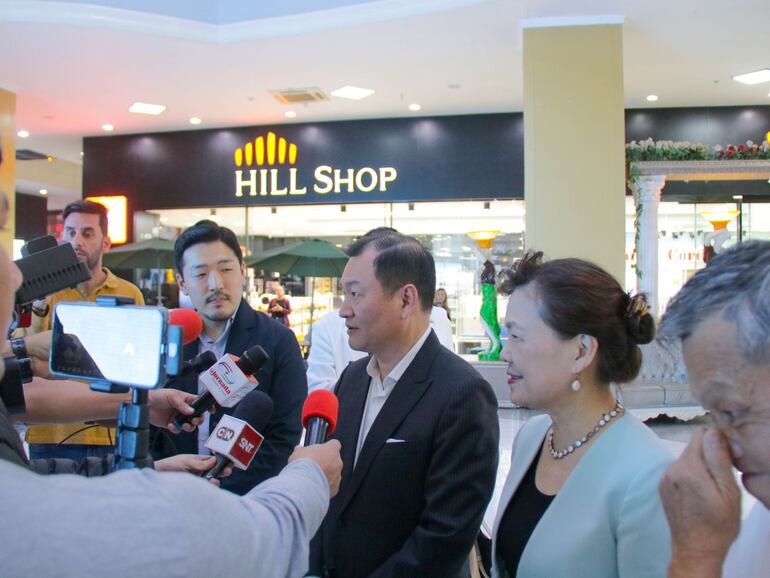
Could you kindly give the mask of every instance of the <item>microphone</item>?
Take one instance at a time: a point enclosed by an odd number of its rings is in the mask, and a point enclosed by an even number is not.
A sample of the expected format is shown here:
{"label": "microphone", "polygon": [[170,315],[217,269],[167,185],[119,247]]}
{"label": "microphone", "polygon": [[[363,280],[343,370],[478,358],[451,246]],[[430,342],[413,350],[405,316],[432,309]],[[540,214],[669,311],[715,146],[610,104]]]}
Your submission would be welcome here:
{"label": "microphone", "polygon": [[190,404],[194,411],[191,415],[181,416],[175,420],[174,425],[181,430],[182,425],[201,415],[213,404],[224,407],[232,407],[257,386],[257,382],[251,376],[259,370],[269,359],[268,355],[259,345],[255,345],[244,352],[240,359],[227,353],[199,377],[206,390],[201,394]]}
{"label": "microphone", "polygon": [[192,309],[171,309],[168,314],[169,325],[178,326],[182,328],[183,336],[183,345],[187,345],[195,341],[201,334],[203,330],[203,324],[200,315]]}
{"label": "microphone", "polygon": [[265,428],[273,412],[273,403],[271,398],[262,391],[251,391],[236,405],[232,415],[224,415],[213,430],[204,445],[218,456],[215,465],[202,476],[208,480],[217,477],[226,466],[231,463],[236,467],[243,470],[247,469],[254,457],[264,438],[259,432]]}
{"label": "microphone", "polygon": [[304,442],[304,446],[326,443],[328,437],[334,433],[338,416],[338,400],[334,394],[327,390],[316,390],[309,394],[303,406],[302,417],[302,424],[306,429],[306,434]]}

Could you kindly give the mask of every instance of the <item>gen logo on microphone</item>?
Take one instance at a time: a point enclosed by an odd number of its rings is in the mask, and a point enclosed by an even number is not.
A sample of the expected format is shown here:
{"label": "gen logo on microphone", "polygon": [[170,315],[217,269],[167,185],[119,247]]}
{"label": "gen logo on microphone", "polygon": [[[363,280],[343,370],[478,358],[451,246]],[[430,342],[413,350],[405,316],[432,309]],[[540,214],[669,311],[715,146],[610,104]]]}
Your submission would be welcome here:
{"label": "gen logo on microphone", "polygon": [[229,441],[234,437],[235,433],[232,429],[225,427],[221,427],[217,429],[216,436],[218,438],[225,441]]}

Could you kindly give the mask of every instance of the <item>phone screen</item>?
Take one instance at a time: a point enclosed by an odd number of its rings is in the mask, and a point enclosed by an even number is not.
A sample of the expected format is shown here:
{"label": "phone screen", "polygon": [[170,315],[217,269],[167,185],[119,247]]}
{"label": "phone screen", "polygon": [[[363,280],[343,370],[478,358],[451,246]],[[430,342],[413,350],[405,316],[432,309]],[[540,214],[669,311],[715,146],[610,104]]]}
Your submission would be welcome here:
{"label": "phone screen", "polygon": [[151,307],[131,306],[101,306],[90,303],[60,303],[55,306],[50,362],[52,372],[62,376],[144,388],[153,388],[160,385],[164,376],[162,348],[165,341],[166,319],[165,310]]}

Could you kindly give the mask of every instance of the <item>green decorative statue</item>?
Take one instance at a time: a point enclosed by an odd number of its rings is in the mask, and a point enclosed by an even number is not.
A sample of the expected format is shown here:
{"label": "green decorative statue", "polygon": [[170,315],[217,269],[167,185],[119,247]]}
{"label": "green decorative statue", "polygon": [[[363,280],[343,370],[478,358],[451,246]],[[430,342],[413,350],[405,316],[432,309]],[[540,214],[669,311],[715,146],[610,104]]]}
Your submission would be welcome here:
{"label": "green decorative statue", "polygon": [[[489,347],[478,355],[480,361],[498,361],[500,357],[500,353],[502,349],[502,344],[500,338],[500,327],[498,319],[497,304],[496,275],[495,268],[487,253],[481,274],[482,302],[480,312],[480,318],[486,334],[490,341]],[[482,254],[486,253],[482,249]]]}

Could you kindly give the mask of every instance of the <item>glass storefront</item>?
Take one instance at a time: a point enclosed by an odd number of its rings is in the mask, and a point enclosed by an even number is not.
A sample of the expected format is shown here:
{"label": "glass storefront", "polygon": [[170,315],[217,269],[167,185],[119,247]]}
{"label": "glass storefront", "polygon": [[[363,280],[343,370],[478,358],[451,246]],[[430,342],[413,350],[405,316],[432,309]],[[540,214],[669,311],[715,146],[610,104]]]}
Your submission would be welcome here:
{"label": "glass storefront", "polygon": [[[418,238],[435,256],[437,271],[437,285],[447,291],[457,349],[463,352],[483,342],[483,330],[478,318],[480,300],[479,271],[483,263],[474,241],[466,234],[473,231],[498,231],[492,250],[494,262],[498,268],[508,265],[523,254],[524,202],[520,200],[498,200],[494,201],[469,201],[266,207],[156,210],[136,215],[135,226],[137,240],[158,236],[173,239],[185,228],[202,219],[211,219],[234,230],[248,254],[257,254],[267,249],[305,239],[323,239],[341,247],[348,245],[358,236],[375,227],[388,226]],[[288,285],[293,311],[291,317],[292,326],[301,340],[307,333],[310,318],[311,280],[283,279]],[[340,306],[338,280],[317,279],[313,297],[314,319]],[[250,271],[248,294],[251,305],[264,310],[270,295],[272,272],[265,271],[264,279]],[[501,299],[500,312],[505,310]],[[149,277],[141,283],[150,284]]]}
{"label": "glass storefront", "polygon": [[[173,239],[185,228],[206,217],[234,230],[248,254],[256,254],[275,247],[305,239],[323,239],[343,248],[367,230],[387,225],[418,238],[435,256],[437,271],[437,286],[447,290],[457,351],[466,352],[482,343],[484,333],[479,320],[480,296],[479,275],[482,259],[469,233],[473,231],[498,231],[491,251],[498,270],[522,255],[524,248],[525,206],[523,200],[497,200],[493,201],[461,201],[267,207],[238,207],[160,210],[138,213],[135,217],[136,240],[157,236]],[[704,241],[713,228],[708,219],[711,214],[737,210],[737,203],[683,203],[662,201],[659,206],[659,303],[665,304],[697,269],[704,267]],[[310,279],[283,277],[293,304],[292,325],[301,341],[309,329],[311,297],[314,305],[313,319],[340,308],[340,291],[337,279],[316,279],[314,297]],[[770,203],[743,202],[742,207],[743,239],[770,239]],[[256,308],[265,309],[272,291],[271,280],[278,277],[272,272],[249,271],[249,302]],[[631,197],[626,197],[626,266],[625,285],[630,290],[635,289],[634,254],[634,205]],[[730,237],[725,246],[735,243],[738,237],[738,219],[734,217],[727,227]],[[498,309],[502,317],[505,309],[505,299],[501,297]],[[140,282],[148,286],[157,280],[148,276]]]}
{"label": "glass storefront", "polygon": [[[705,266],[704,255],[704,242],[714,229],[708,218],[716,214],[725,215],[738,210],[738,203],[683,203],[662,201],[658,207],[658,260],[659,266],[658,289],[658,302],[663,306],[674,296],[695,271]],[[743,202],[741,207],[742,217],[742,240],[770,239],[770,203]],[[626,217],[625,284],[628,289],[636,287],[635,272],[632,267],[635,260],[634,249],[634,203],[632,197],[626,197]],[[738,241],[738,217],[734,216],[727,226],[729,237],[723,247],[729,247]]]}

